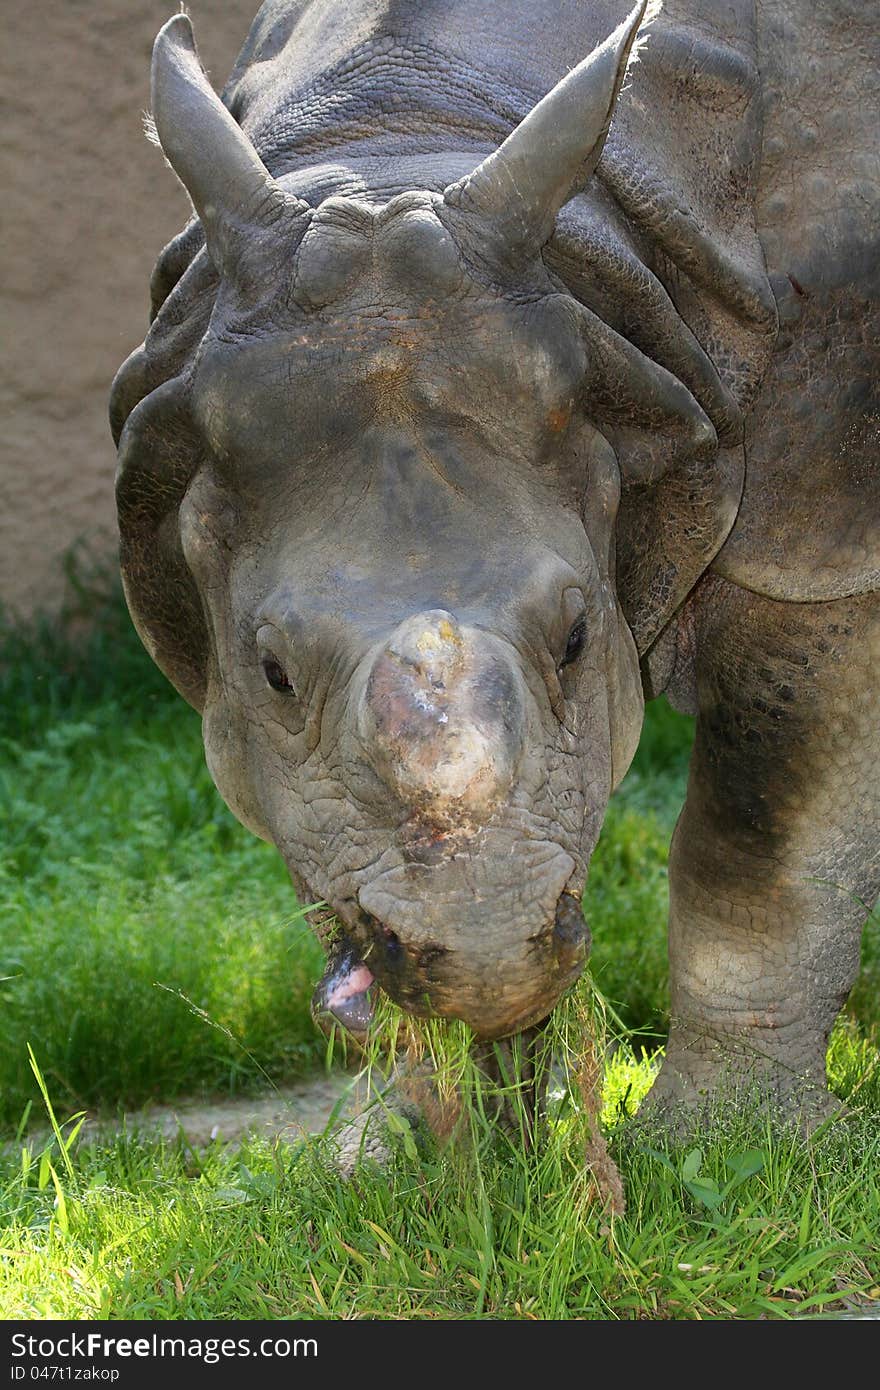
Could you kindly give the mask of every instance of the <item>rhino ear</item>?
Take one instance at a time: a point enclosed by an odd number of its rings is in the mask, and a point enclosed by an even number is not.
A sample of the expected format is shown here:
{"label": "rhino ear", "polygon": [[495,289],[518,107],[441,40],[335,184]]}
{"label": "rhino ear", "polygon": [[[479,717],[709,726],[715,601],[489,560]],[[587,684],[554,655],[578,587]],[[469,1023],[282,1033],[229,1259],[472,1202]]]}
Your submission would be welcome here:
{"label": "rhino ear", "polygon": [[204,704],[209,642],[201,601],[182,552],[179,521],[179,508],[201,460],[201,449],[190,420],[183,382],[177,376],[154,390],[131,411],[120,439],[116,491],[120,536],[120,560],[126,599],[136,629],[151,657],[186,700],[201,712]]}
{"label": "rhino ear", "polygon": [[743,446],[719,449],[710,463],[696,455],[682,459],[677,467],[652,484],[623,485],[616,527],[616,591],[641,656],[649,650],[718,553],[736,519],[744,481],[745,463]]}
{"label": "rhino ear", "polygon": [[[586,412],[613,448],[620,474],[621,492],[615,528],[616,592],[641,656],[646,653],[720,549],[734,523],[743,487],[744,454],[737,431],[721,445],[711,420],[684,383],[579,304],[577,309],[588,366],[584,388]],[[736,415],[736,405],[723,394],[730,410]]]}
{"label": "rhino ear", "polygon": [[475,217],[504,258],[524,259],[536,254],[551,236],[558,210],[584,186],[598,164],[640,25],[645,20],[649,0],[641,0],[607,40],[561,80],[526,116],[504,142],[469,175],[444,191],[446,205]]}
{"label": "rhino ear", "polygon": [[162,27],[154,43],[151,80],[152,118],[161,149],[188,192],[203,227],[211,260],[222,274],[234,278],[248,240],[286,220],[302,220],[303,230],[310,210],[307,204],[283,191],[266,168],[250,140],[209,84],[198,57],[192,26],[187,15],[178,13]]}
{"label": "rhino ear", "polygon": [[[587,370],[583,386],[588,413],[614,445],[625,486],[653,482],[675,468],[681,459],[697,457],[709,465],[718,450],[718,437],[711,419],[687,386],[677,376],[649,357],[580,303],[574,308],[586,354]],[[735,412],[736,407],[719,383],[719,390],[726,404]]]}

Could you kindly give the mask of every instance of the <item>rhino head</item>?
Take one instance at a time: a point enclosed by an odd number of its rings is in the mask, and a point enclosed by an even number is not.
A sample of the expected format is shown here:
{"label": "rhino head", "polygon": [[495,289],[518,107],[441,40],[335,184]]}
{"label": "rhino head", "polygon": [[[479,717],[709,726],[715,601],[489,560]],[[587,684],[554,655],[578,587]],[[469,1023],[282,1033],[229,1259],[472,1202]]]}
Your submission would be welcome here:
{"label": "rhino head", "polygon": [[[638,743],[643,707],[637,645],[621,604],[616,546],[623,449],[631,485],[647,487],[682,458],[703,471],[717,446],[714,428],[688,389],[579,304],[541,258],[559,210],[587,182],[600,156],[644,5],[531,112],[494,154],[442,192],[413,190],[379,203],[332,195],[312,209],[272,175],[202,75],[187,18],[178,14],[159,34],[153,61],[153,114],[162,148],[192,198],[218,280],[199,345],[131,409],[121,435],[118,488],[124,581],[134,620],[152,656],[203,715],[207,761],[219,791],[241,821],[280,849],[303,900],[327,904],[346,934],[341,1001],[361,996],[373,979],[410,1012],[464,1019],[482,1037],[500,1037],[543,1019],[581,970],[589,941],[579,902],[606,805]],[[643,556],[655,600],[632,619],[644,646],[705,560],[695,551],[689,572],[660,575]],[[733,515],[724,502],[708,543],[716,548]]]}

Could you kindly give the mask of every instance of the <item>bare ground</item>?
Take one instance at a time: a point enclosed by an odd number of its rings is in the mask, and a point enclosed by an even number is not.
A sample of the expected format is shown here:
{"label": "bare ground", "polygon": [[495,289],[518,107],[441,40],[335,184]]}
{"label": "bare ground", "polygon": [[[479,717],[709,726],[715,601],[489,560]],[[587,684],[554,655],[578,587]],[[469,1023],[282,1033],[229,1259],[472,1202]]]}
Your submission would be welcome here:
{"label": "bare ground", "polygon": [[204,1147],[214,1141],[237,1143],[247,1137],[282,1138],[289,1142],[323,1130],[339,1104],[341,1117],[349,1117],[356,1107],[352,1075],[342,1071],[335,1071],[256,1097],[183,1098],[172,1104],[152,1104],[142,1109],[109,1115],[91,1115],[82,1127],[81,1139],[87,1141],[105,1139],[122,1132],[174,1138],[181,1136],[194,1148]]}

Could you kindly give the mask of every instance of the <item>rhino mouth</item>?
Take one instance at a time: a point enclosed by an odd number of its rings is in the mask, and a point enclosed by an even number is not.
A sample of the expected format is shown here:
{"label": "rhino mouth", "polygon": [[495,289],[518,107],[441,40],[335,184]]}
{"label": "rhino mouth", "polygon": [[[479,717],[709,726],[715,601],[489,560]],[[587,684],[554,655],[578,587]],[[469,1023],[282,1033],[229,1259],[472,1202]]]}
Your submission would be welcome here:
{"label": "rhino mouth", "polygon": [[347,937],[339,938],[331,949],[325,971],[312,996],[311,1007],[312,1016],[318,1027],[328,1035],[339,1027],[358,1042],[365,1042],[373,1019],[378,986],[373,974]]}
{"label": "rhino mouth", "polygon": [[[461,1017],[463,1012],[455,1005],[436,1008],[431,998],[431,986],[415,994],[394,977],[398,971],[384,967],[382,985],[363,957],[374,953],[369,946],[362,955],[347,936],[339,937],[331,950],[325,971],[312,997],[312,1015],[317,1025],[328,1034],[340,1028],[361,1045],[367,1041],[379,994],[383,987],[404,1008],[415,1015]],[[475,1033],[484,1038],[502,1037],[544,1021],[561,995],[579,976],[588,957],[591,939],[580,902],[571,894],[563,891],[556,905],[550,943],[554,967],[550,982],[543,985],[537,1000],[531,999],[517,1012],[505,1014],[503,1023],[486,1015],[482,1026],[474,1022]],[[375,940],[380,940],[386,957],[403,960],[405,953],[397,934],[366,914]],[[436,948],[430,952],[420,952],[420,962],[428,981],[446,952]]]}

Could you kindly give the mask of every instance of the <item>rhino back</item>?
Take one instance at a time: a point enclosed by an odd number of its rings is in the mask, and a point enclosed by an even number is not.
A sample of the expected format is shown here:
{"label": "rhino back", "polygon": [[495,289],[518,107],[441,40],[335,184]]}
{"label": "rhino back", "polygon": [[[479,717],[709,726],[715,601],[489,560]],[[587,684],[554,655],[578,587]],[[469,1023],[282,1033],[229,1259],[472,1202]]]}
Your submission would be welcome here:
{"label": "rhino back", "polygon": [[607,36],[631,8],[625,0],[554,0],[550,5],[521,0],[411,0],[267,0],[256,16],[223,96],[275,174],[298,167],[318,150],[340,149],[350,142],[360,145],[391,145],[401,154],[409,148],[453,150],[459,140],[467,147],[493,148],[555,83]]}
{"label": "rhino back", "polygon": [[880,308],[878,304],[880,201],[880,5],[862,0],[770,0],[757,6],[764,110],[763,157],[756,202],[757,220],[770,280],[779,306],[780,332],[765,386],[748,420],[746,485],[737,523],[714,567],[725,577],[775,599],[832,599],[876,588],[880,582],[880,422],[877,384],[880,373]]}

